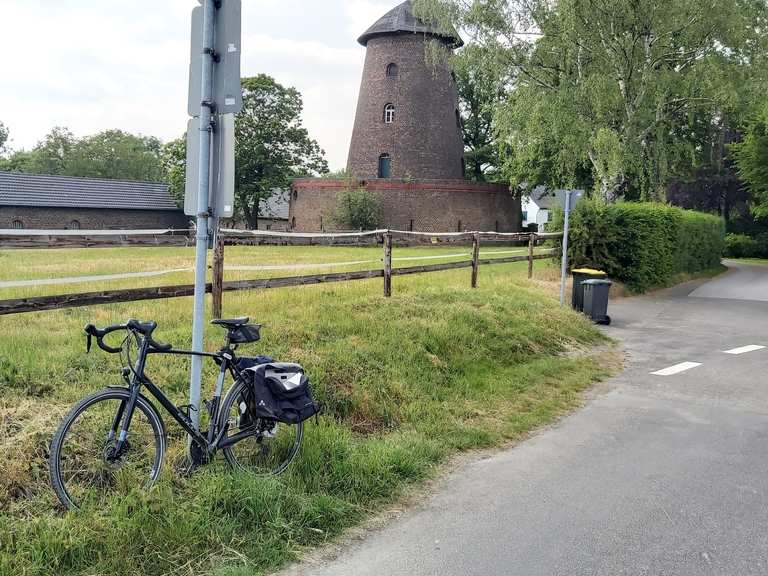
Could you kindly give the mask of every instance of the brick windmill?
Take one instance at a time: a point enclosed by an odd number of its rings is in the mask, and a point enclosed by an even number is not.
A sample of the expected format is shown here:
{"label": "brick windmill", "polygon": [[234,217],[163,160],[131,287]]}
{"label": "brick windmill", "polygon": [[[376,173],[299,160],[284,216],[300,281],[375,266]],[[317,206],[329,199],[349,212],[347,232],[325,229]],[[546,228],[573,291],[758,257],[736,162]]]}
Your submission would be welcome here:
{"label": "brick windmill", "polygon": [[463,43],[455,30],[445,31],[419,21],[414,15],[412,2],[408,0],[387,13],[369,28],[358,40],[367,50],[348,162],[348,172],[360,178],[456,179],[464,177],[464,149],[462,140],[456,85],[447,65],[427,62],[425,47],[426,42],[436,40],[449,49],[460,47]]}

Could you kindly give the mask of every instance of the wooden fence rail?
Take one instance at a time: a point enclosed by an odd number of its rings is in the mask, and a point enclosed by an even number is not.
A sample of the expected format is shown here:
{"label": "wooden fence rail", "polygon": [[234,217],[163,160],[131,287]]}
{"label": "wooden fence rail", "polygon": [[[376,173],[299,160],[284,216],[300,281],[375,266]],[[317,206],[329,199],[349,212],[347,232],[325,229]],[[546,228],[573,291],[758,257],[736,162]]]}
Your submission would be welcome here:
{"label": "wooden fence rail", "polygon": [[[553,249],[536,255],[534,250],[540,238],[555,238],[562,234],[536,235],[532,234],[462,233],[438,234],[424,234],[385,230],[356,235],[363,237],[378,237],[384,248],[382,269],[224,282],[225,245],[230,243],[231,235],[228,230],[220,234],[214,250],[213,273],[213,282],[206,285],[206,291],[213,294],[213,317],[221,317],[223,304],[223,293],[236,291],[269,289],[380,278],[384,278],[384,295],[389,298],[392,294],[392,277],[471,268],[471,287],[478,287],[480,266],[528,261],[528,275],[532,278],[534,261],[548,259],[555,255]],[[0,300],[0,316],[5,315],[127,302],[185,297],[194,295],[194,285],[181,285],[117,290],[4,300]],[[411,235],[435,238],[459,238],[472,241],[472,259],[456,262],[399,268],[392,267],[393,238]],[[480,249],[483,237],[500,240],[528,243],[528,254],[524,256],[482,259]],[[291,237],[300,235],[250,232],[250,236]],[[68,236],[77,238],[77,234],[69,233]],[[343,234],[348,239],[355,234]],[[242,237],[244,233],[238,232],[237,236]]]}

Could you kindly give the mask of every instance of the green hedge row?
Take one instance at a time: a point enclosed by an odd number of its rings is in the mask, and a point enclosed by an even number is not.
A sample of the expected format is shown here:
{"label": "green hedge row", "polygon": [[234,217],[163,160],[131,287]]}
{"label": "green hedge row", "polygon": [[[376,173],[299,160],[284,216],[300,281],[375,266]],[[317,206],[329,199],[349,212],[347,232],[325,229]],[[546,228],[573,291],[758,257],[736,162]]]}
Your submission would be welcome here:
{"label": "green hedge row", "polygon": [[764,233],[756,236],[752,236],[740,234],[728,234],[726,237],[726,243],[725,256],[732,258],[753,258],[764,259],[768,258],[768,234]]}
{"label": "green hedge row", "polygon": [[626,284],[634,291],[643,292],[654,287],[669,285],[677,275],[685,273],[695,274],[719,266],[725,247],[725,223],[720,217],[655,203],[622,203],[607,205],[598,201],[583,201],[572,215],[570,258],[574,268],[587,266],[602,269],[611,277]]}

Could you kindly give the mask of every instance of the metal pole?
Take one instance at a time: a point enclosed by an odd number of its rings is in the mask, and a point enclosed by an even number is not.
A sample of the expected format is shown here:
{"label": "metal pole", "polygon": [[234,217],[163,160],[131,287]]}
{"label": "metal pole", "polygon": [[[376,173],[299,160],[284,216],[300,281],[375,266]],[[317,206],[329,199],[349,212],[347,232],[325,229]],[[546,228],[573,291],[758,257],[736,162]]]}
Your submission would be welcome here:
{"label": "metal pole", "polygon": [[567,278],[568,256],[569,223],[571,207],[571,191],[566,192],[564,226],[564,231],[562,249],[562,262],[561,281],[560,304],[563,307],[565,303],[565,297]]}
{"label": "metal pole", "polygon": [[[204,345],[205,302],[207,265],[210,174],[213,88],[213,80],[215,28],[216,9],[214,0],[204,0],[202,78],[200,121],[199,182],[197,208],[196,255],[192,348],[196,352],[202,352]],[[199,429],[201,396],[202,357],[193,356],[191,364],[190,385],[190,415],[195,428]]]}

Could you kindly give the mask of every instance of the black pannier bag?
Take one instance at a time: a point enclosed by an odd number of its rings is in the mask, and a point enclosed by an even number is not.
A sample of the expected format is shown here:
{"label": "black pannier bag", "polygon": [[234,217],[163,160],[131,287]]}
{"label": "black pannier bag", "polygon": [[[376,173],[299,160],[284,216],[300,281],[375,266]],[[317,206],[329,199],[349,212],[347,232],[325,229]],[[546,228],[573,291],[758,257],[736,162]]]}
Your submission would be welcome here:
{"label": "black pannier bag", "polygon": [[245,370],[246,376],[250,378],[253,396],[250,408],[252,413],[259,418],[269,419],[288,424],[296,424],[303,422],[320,413],[320,408],[313,398],[309,380],[301,366],[297,364],[283,363],[266,363]]}

